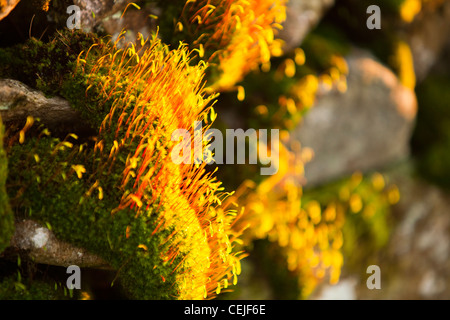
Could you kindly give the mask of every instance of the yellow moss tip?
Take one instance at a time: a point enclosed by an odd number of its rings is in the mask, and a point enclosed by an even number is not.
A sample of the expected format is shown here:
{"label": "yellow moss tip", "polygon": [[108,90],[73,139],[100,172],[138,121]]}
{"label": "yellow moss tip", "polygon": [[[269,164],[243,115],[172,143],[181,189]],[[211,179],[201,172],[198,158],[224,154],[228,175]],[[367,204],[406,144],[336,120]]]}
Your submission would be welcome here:
{"label": "yellow moss tip", "polygon": [[25,135],[26,131],[28,131],[33,124],[34,122],[34,118],[31,116],[27,116],[26,122],[23,129],[19,132],[19,143],[22,144],[24,143],[25,139]]}
{"label": "yellow moss tip", "polygon": [[396,187],[398,186],[393,186],[388,192],[388,201],[392,206],[400,201],[400,193],[398,188]]}
{"label": "yellow moss tip", "polygon": [[297,65],[302,66],[306,61],[305,54],[302,48],[296,48],[295,51],[295,61]]}
{"label": "yellow moss tip", "polygon": [[71,167],[76,173],[78,178],[80,179],[82,178],[82,174],[87,172],[86,171],[86,170],[84,166],[79,164],[80,165],[72,165]]}
{"label": "yellow moss tip", "polygon": [[243,101],[245,98],[245,90],[242,86],[238,86],[237,89],[238,89],[237,98],[239,101]]}
{"label": "yellow moss tip", "polygon": [[410,47],[407,43],[403,41],[399,41],[396,48],[395,52],[394,61],[395,67],[397,67],[400,81],[404,86],[414,91],[416,84],[416,77],[415,73],[413,56]]}
{"label": "yellow moss tip", "polygon": [[294,61],[291,59],[286,59],[285,62],[285,75],[290,78],[294,77],[296,72],[296,69]]}
{"label": "yellow moss tip", "polygon": [[401,4],[400,11],[400,15],[403,21],[408,22],[406,23],[411,23],[417,15],[418,14],[419,14],[422,9],[422,5],[421,0],[406,0]]}

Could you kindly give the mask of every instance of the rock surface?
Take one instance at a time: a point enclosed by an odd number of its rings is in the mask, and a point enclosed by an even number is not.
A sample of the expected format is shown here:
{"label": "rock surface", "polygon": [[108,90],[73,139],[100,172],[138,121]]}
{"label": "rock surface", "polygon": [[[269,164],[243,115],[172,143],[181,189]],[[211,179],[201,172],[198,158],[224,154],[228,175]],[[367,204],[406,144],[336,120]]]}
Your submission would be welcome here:
{"label": "rock surface", "polygon": [[374,59],[370,54],[355,49],[347,58],[349,73],[347,80],[347,92],[342,92],[334,89],[324,93],[319,93],[316,104],[305,116],[302,122],[292,134],[293,138],[301,142],[302,146],[312,148],[315,155],[312,161],[306,164],[305,171],[308,186],[314,186],[359,171],[365,172],[382,168],[387,165],[405,158],[409,155],[409,142],[413,128],[417,107],[417,102],[414,92],[403,86],[392,72]]}
{"label": "rock surface", "polygon": [[101,258],[86,251],[85,249],[76,247],[63,241],[59,241],[49,229],[34,221],[30,220],[22,220],[15,223],[15,233],[11,241],[11,247],[6,250],[4,255],[11,255],[13,251],[26,251],[29,257],[38,263],[67,267],[71,265],[76,265],[80,267],[92,267],[102,269],[110,269],[107,263]]}
{"label": "rock surface", "polygon": [[129,3],[134,2],[130,0],[74,0],[72,3],[80,8],[80,18],[81,28],[87,32],[92,31],[94,26],[99,23],[102,19],[112,15],[125,7]]}
{"label": "rock surface", "polygon": [[334,4],[334,0],[289,0],[286,13],[286,20],[283,24],[283,30],[280,31],[279,38],[285,41],[285,45],[283,49],[287,52],[299,46],[305,37],[316,25],[320,20],[326,10]]}
{"label": "rock surface", "polygon": [[450,1],[444,1],[440,8],[433,8],[432,5],[425,7],[423,11],[414,21],[409,28],[407,34],[414,60],[414,65],[417,81],[423,81],[431,69],[439,59],[445,48],[450,42],[448,34],[445,30],[450,30]]}
{"label": "rock surface", "polygon": [[54,129],[59,132],[63,131],[70,132],[82,132],[86,131],[86,125],[81,119],[79,113],[70,107],[69,102],[59,97],[47,98],[39,91],[34,90],[19,81],[8,79],[0,79],[0,114],[3,122],[7,123],[11,122],[20,123],[24,123],[28,115],[41,120],[50,130]]}

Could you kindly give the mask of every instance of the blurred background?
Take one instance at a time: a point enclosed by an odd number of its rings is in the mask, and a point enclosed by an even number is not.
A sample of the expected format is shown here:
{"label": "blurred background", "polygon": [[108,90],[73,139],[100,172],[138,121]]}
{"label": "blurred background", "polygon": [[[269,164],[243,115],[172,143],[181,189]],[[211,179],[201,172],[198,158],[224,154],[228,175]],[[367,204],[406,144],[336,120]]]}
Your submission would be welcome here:
{"label": "blurred background", "polygon": [[[312,1],[293,0],[288,2],[287,19],[279,36],[285,41],[285,56],[272,60],[272,72],[248,76],[244,82],[247,98],[243,103],[256,106],[248,116],[248,126],[273,126],[285,129],[290,133],[286,145],[299,142],[302,149],[310,148],[313,155],[298,156],[305,164],[301,205],[310,217],[320,210],[322,221],[314,225],[316,235],[322,224],[328,225],[328,238],[333,246],[337,240],[330,227],[337,227],[342,233],[342,246],[336,245],[342,257],[339,281],[334,282],[333,275],[340,265],[327,261],[334,251],[313,241],[314,252],[321,251],[318,259],[304,259],[306,248],[271,236],[253,242],[250,256],[243,261],[243,275],[237,293],[240,298],[286,299],[450,299],[450,214],[449,210],[450,124],[449,120],[450,96],[450,1],[385,0],[381,1],[340,0],[332,1],[322,0]],[[378,265],[381,271],[381,290],[369,290],[366,285],[368,265]],[[373,3],[381,8],[381,29],[368,30],[366,23],[371,15],[365,11]],[[333,216],[342,212],[344,222],[332,218],[324,224],[327,215]],[[289,98],[295,101],[295,111],[290,110]],[[240,122],[230,117],[229,126]],[[296,63],[295,73],[288,68]],[[279,215],[290,209],[282,207]]]}
{"label": "blurred background", "polygon": [[[285,42],[286,55],[271,64],[273,73],[246,77],[244,84],[248,98],[243,102],[257,106],[249,117],[250,127],[269,123],[289,131],[289,143],[299,142],[302,148],[311,148],[313,155],[307,158],[304,167],[303,193],[300,204],[310,216],[314,210],[321,211],[323,220],[342,209],[344,222],[329,219],[328,225],[338,226],[342,233],[343,243],[339,249],[343,259],[339,281],[333,285],[333,267],[321,269],[321,264],[332,265],[322,253],[319,259],[297,264],[289,260],[302,260],[291,250],[298,250],[294,242],[260,239],[253,243],[252,254],[244,262],[245,271],[239,288],[240,296],[267,299],[294,299],[299,297],[312,299],[450,299],[450,238],[449,187],[450,147],[449,143],[450,73],[450,1],[404,1],[398,0],[370,1],[348,0],[294,1],[288,3],[287,18],[280,36]],[[365,283],[370,274],[366,273],[368,265],[379,265],[381,272],[381,290],[369,290]],[[368,30],[365,23],[372,16],[365,11],[373,3],[381,8],[381,29]],[[298,122],[287,101],[291,98],[296,102],[296,110],[302,109]],[[295,75],[289,68],[293,61],[303,63],[296,66]],[[316,250],[326,254],[327,248],[315,245]],[[330,242],[337,241],[329,234]]]}

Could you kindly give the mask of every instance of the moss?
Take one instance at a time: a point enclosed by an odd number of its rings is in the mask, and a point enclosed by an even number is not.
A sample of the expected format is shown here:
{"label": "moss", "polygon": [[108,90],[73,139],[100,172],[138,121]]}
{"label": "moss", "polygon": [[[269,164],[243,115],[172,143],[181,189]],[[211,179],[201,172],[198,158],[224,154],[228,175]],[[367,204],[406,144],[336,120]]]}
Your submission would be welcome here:
{"label": "moss", "polygon": [[[100,52],[110,45],[105,40],[92,33],[85,33],[76,29],[72,30],[64,29],[56,33],[50,41],[45,42],[32,38],[23,43],[8,48],[0,49],[0,78],[8,78],[20,81],[35,89],[42,91],[47,97],[59,96],[68,100],[73,108],[79,111],[84,120],[94,128],[98,128],[111,106],[111,102],[102,100],[101,95],[98,90],[98,86],[91,86],[88,91],[87,77],[81,71],[76,68],[79,56],[84,53],[90,51],[90,59],[87,63],[87,68],[91,67],[98,57],[96,53]],[[100,83],[101,73],[96,83]]]}
{"label": "moss", "polygon": [[[31,139],[23,146],[14,146],[10,152],[11,170],[15,176],[9,180],[12,186],[25,181],[29,183],[19,202],[13,202],[20,214],[49,224],[58,238],[88,249],[108,261],[118,273],[119,278],[131,297],[142,299],[166,299],[176,296],[176,287],[171,285],[175,280],[170,268],[163,268],[164,264],[157,253],[164,249],[161,246],[163,237],[167,236],[170,230],[152,236],[158,215],[156,211],[157,203],[152,205],[156,208],[148,210],[148,214],[136,219],[131,209],[119,211],[112,218],[111,210],[119,205],[121,194],[117,184],[120,179],[118,174],[103,174],[102,184],[107,202],[98,200],[97,194],[86,198],[87,180],[81,180],[74,174],[64,177],[70,164],[65,162],[67,157],[65,150],[60,151],[56,159],[50,156],[50,153],[60,141],[52,138],[44,138],[39,140]],[[73,156],[73,163],[86,163],[87,155],[80,154]],[[7,190],[15,198],[20,189],[12,187]],[[33,163],[29,155],[38,155],[40,163]],[[126,159],[121,159],[112,170],[118,170]],[[127,239],[125,232],[127,225],[132,231]],[[148,251],[138,248],[139,245],[145,245]],[[94,170],[87,166],[86,170]],[[168,282],[163,282],[163,277]]]}
{"label": "moss", "polygon": [[[47,97],[59,96],[68,100],[73,108],[79,110],[83,118],[94,128],[98,128],[104,116],[109,110],[110,105],[106,105],[99,100],[100,96],[95,87],[87,91],[87,79],[79,74],[76,70],[77,61],[80,54],[89,51],[93,60],[98,57],[94,54],[108,45],[102,39],[91,33],[85,33],[81,31],[65,29],[57,32],[49,42],[45,42],[32,38],[23,43],[8,48],[0,49],[0,77],[14,79],[22,82],[33,88],[42,91]],[[94,111],[93,106],[98,106]]]}
{"label": "moss", "polygon": [[95,35],[75,30],[62,30],[55,34],[52,40],[48,42],[43,42],[35,38],[31,38],[24,43],[16,45],[12,47],[0,49],[0,77],[19,80],[33,88],[43,91],[46,95],[51,96],[60,94],[60,88],[63,83],[71,77],[73,69],[79,53],[87,50],[94,44],[102,43]]}
{"label": "moss", "polygon": [[[307,89],[303,88],[303,92],[308,92],[309,96],[308,101],[298,101],[296,86],[308,76],[318,77],[329,74],[330,70],[336,69],[343,74],[342,66],[336,64],[336,56],[340,59],[348,53],[351,47],[349,42],[344,35],[330,26],[323,24],[307,36],[302,45],[300,51],[304,56],[304,63],[295,63],[295,76],[286,76],[286,66],[287,60],[296,61],[296,54],[292,53],[282,58],[272,58],[270,72],[254,72],[248,75],[242,83],[247,98],[241,102],[236,100],[236,94],[222,94],[219,103],[228,109],[231,104],[239,114],[244,113],[247,120],[246,126],[254,128],[266,128],[293,129],[307,110],[311,107],[315,97],[315,92],[309,93]],[[296,103],[298,112],[289,112],[280,101],[280,97],[287,99],[292,98]],[[261,105],[265,106],[267,111],[262,113],[257,109]]]}
{"label": "moss", "polygon": [[[81,144],[73,134],[63,140],[51,137],[49,132],[45,130],[19,144],[16,136],[9,137],[9,157],[12,164],[8,190],[18,215],[29,216],[50,225],[58,238],[88,249],[108,261],[117,272],[117,277],[131,298],[143,299],[202,298],[215,291],[220,292],[221,281],[235,276],[235,259],[231,252],[229,217],[214,205],[220,201],[216,192],[220,185],[210,175],[204,175],[199,167],[174,165],[169,154],[173,144],[170,138],[174,128],[185,127],[206,116],[208,111],[205,107],[213,97],[204,97],[201,85],[203,66],[190,66],[184,46],[172,52],[154,37],[150,46],[138,59],[136,53],[107,46],[78,60],[73,77],[65,82],[75,88],[62,86],[61,91],[81,98],[74,107],[81,107],[85,117],[90,117],[99,132],[90,143]],[[81,95],[86,88],[97,93],[94,101]]]}
{"label": "moss", "polygon": [[10,207],[9,201],[6,190],[5,184],[7,179],[8,171],[8,165],[5,151],[3,148],[3,138],[4,129],[2,121],[0,116],[0,228],[1,232],[0,239],[0,254],[9,246],[10,240],[14,233],[14,219],[13,214]]}
{"label": "moss", "polygon": [[185,0],[163,1],[165,0],[144,0],[140,3],[155,3],[156,1],[156,6],[162,10],[162,14],[158,15],[158,24],[160,35],[164,42],[170,44],[174,46],[178,46],[179,41],[184,41],[189,43],[193,41],[193,35],[188,33],[187,30],[177,33],[175,32],[176,22],[181,15],[184,6],[186,2]]}
{"label": "moss", "polygon": [[176,1],[158,1],[158,6],[163,9],[159,23],[162,39],[166,42],[176,47],[180,41],[187,43],[190,49],[198,51],[197,63],[201,59],[210,65],[207,71],[208,84],[214,91],[222,91],[233,90],[237,82],[241,81],[250,71],[257,69],[260,64],[267,63],[275,50],[280,48],[281,44],[278,40],[273,40],[277,30],[276,24],[282,23],[285,18],[285,0],[270,1],[186,1],[178,0]]}
{"label": "moss", "polygon": [[74,291],[70,290],[58,283],[51,283],[39,280],[37,281],[31,281],[31,279],[23,279],[19,272],[17,275],[10,276],[5,278],[0,281],[0,300],[68,300],[75,297]]}
{"label": "moss", "polygon": [[[172,1],[156,0],[157,7],[161,9],[162,13],[158,18],[159,33],[164,42],[176,47],[180,41],[193,45],[200,36],[197,23],[188,23],[188,19],[192,19],[194,17],[188,17],[186,13],[188,6],[186,6],[186,0],[176,0]],[[207,47],[205,54],[205,62],[216,50]],[[222,10],[215,13],[218,16],[224,12],[222,7],[216,4],[219,10]],[[180,21],[183,25],[183,29],[181,30],[177,28],[177,23]],[[155,0],[146,0],[142,2],[155,2]],[[227,43],[222,43],[223,47],[227,45]],[[197,9],[201,8],[199,5]]]}
{"label": "moss", "polygon": [[[286,174],[280,177],[272,176],[258,186],[255,191],[241,191],[240,204],[244,207],[243,214],[238,223],[249,224],[253,226],[244,233],[242,239],[251,249],[251,257],[261,259],[259,263],[271,279],[273,289],[282,297],[291,297],[296,294],[296,298],[306,299],[319,284],[328,281],[333,285],[338,282],[344,262],[347,266],[347,270],[357,269],[366,262],[372,252],[378,250],[386,244],[389,238],[390,226],[390,207],[399,200],[399,195],[396,187],[388,184],[387,180],[379,172],[364,177],[359,172],[350,177],[318,188],[302,191],[300,187],[288,182],[284,184],[276,182],[293,175]],[[263,240],[257,247],[254,241],[259,239]]]}
{"label": "moss", "polygon": [[[143,5],[155,3],[157,7],[161,10],[161,14],[158,17],[158,33],[163,41],[173,47],[177,47],[181,41],[193,47],[190,49],[198,48],[198,46],[194,44],[199,37],[198,30],[195,30],[196,24],[187,23],[188,17],[182,15],[184,6],[186,5],[186,0],[175,0],[171,1],[157,0],[144,0],[137,3]],[[220,76],[220,72],[214,66],[207,69],[207,78],[211,79],[215,79]],[[203,60],[207,61],[216,51],[217,48],[206,48]],[[181,31],[177,28],[177,24],[179,21],[183,23],[183,28]],[[201,59],[198,57],[194,57],[193,62],[198,63]]]}
{"label": "moss", "polygon": [[322,20],[332,24],[335,29],[343,30],[352,42],[357,46],[366,48],[373,52],[381,62],[390,67],[399,77],[403,84],[412,89],[415,83],[415,77],[411,54],[407,45],[407,39],[406,35],[411,33],[412,29],[418,26],[411,23],[421,12],[428,14],[431,12],[441,10],[444,1],[440,0],[381,0],[376,3],[380,8],[381,12],[381,29],[367,30],[366,26],[366,22],[369,15],[365,12],[369,6],[375,4],[371,0],[341,0],[331,9]]}
{"label": "moss", "polygon": [[48,11],[51,0],[33,0],[33,4],[35,5],[39,8],[44,11]]}

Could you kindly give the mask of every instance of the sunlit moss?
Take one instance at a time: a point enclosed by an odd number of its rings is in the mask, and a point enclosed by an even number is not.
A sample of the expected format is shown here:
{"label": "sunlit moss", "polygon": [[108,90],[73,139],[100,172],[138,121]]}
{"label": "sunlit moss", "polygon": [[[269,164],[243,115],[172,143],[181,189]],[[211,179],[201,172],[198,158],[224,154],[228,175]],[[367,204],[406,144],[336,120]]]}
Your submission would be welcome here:
{"label": "sunlit moss", "polygon": [[[305,206],[312,202],[320,205],[322,219],[332,223],[332,228],[338,229],[338,237],[333,239],[331,247],[336,250],[334,254],[340,256],[350,269],[354,266],[359,264],[366,258],[368,253],[377,250],[387,243],[390,232],[389,217],[390,207],[399,201],[400,194],[396,186],[388,183],[387,178],[379,173],[374,173],[365,177],[360,173],[355,173],[352,177],[323,187],[305,192],[302,200]],[[331,283],[335,283],[339,278],[340,268],[337,263],[330,270],[329,278]],[[312,284],[319,279],[317,276],[307,277]],[[322,261],[324,268],[328,265],[326,253]],[[339,260],[342,267],[343,260]]]}
{"label": "sunlit moss", "polygon": [[44,11],[48,11],[49,9],[49,7],[51,0],[39,0],[40,5],[42,10]]}
{"label": "sunlit moss", "polygon": [[232,104],[238,113],[246,112],[245,120],[248,127],[259,128],[277,128],[285,130],[292,130],[298,125],[303,116],[315,103],[318,94],[333,90],[345,92],[347,87],[348,66],[344,56],[349,50],[349,45],[344,41],[334,41],[329,31],[323,28],[309,35],[300,48],[282,58],[272,59],[270,71],[263,71],[257,70],[251,73],[239,84],[247,94],[244,101],[237,101],[233,94],[222,94],[219,103],[219,111],[222,104],[224,109],[229,109]]}
{"label": "sunlit moss", "polygon": [[141,52],[136,52],[133,46],[123,50],[108,46],[94,46],[89,50],[78,55],[75,69],[61,88],[70,87],[72,81],[86,88],[86,97],[95,92],[102,104],[87,105],[81,101],[74,105],[86,117],[93,115],[92,125],[100,125],[98,134],[91,143],[79,144],[75,135],[68,135],[64,140],[48,137],[48,130],[44,130],[39,136],[25,139],[24,144],[17,143],[21,134],[10,137],[10,157],[14,162],[9,191],[16,209],[25,213],[32,212],[34,217],[50,224],[58,237],[87,248],[101,256],[117,270],[117,277],[131,297],[142,299],[200,299],[213,297],[230,284],[235,284],[239,269],[239,257],[233,250],[236,233],[230,229],[235,215],[219,205],[227,194],[221,193],[220,183],[210,173],[206,173],[203,165],[176,165],[171,161],[170,152],[175,145],[170,136],[175,129],[182,128],[193,130],[192,123],[197,120],[208,121],[214,95],[205,95],[203,79],[205,64],[190,65],[190,53],[184,45],[172,51],[154,37]]}
{"label": "sunlit moss", "polygon": [[91,33],[86,33],[76,30],[61,30],[56,33],[49,42],[44,42],[35,38],[30,38],[26,42],[7,48],[0,48],[0,76],[3,78],[16,79],[32,87],[41,91],[48,96],[61,95],[61,87],[70,76],[71,78],[73,68],[79,53],[88,49],[95,44],[100,47],[106,45],[102,39]]}
{"label": "sunlit moss", "polygon": [[[202,0],[200,1],[186,1],[184,7],[174,25],[175,35],[171,35],[170,38],[187,42],[193,49],[197,50],[199,58],[209,62],[212,67],[209,71],[208,83],[212,90],[228,90],[233,89],[237,82],[241,81],[246,74],[262,64],[269,64],[271,56],[281,56],[281,42],[275,39],[275,35],[286,17],[286,0],[266,1],[258,1],[228,0],[224,1],[210,0]],[[177,5],[168,3],[160,4],[172,13]]]}

